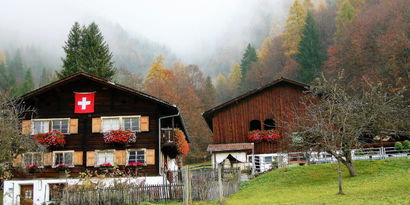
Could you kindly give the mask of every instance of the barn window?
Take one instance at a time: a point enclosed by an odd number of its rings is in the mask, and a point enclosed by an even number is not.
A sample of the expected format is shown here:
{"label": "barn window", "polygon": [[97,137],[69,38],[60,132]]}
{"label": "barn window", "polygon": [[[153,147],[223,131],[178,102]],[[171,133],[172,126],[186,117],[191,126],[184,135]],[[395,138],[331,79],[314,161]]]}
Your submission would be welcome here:
{"label": "barn window", "polygon": [[261,122],[258,120],[252,120],[250,123],[250,128],[249,130],[251,131],[256,130],[260,130],[261,128]]}
{"label": "barn window", "polygon": [[32,134],[46,133],[50,131],[51,130],[56,130],[61,132],[65,134],[68,134],[69,132],[69,118],[65,118],[63,119],[33,119],[32,122]]}
{"label": "barn window", "polygon": [[143,149],[139,150],[129,150],[127,154],[128,154],[127,161],[127,163],[140,162],[143,164],[147,163],[146,162],[145,157],[146,157],[145,150]]}
{"label": "barn window", "polygon": [[42,165],[42,153],[38,152],[31,152],[27,153],[24,153],[23,156],[24,161],[24,165],[28,166],[29,165],[38,165],[38,166]]}
{"label": "barn window", "polygon": [[55,151],[54,154],[54,166],[56,166],[60,164],[65,164],[69,166],[73,166],[73,157],[74,151]]}
{"label": "barn window", "polygon": [[112,150],[104,151],[96,151],[96,155],[97,163],[96,161],[97,166],[98,166],[105,163],[109,163],[113,165],[114,163],[114,151]]}
{"label": "barn window", "polygon": [[276,122],[272,119],[266,119],[264,122],[264,130],[271,130],[276,128],[275,123]]}
{"label": "barn window", "polygon": [[121,129],[136,131],[140,131],[140,116],[116,116],[114,117],[102,117],[102,128],[103,132],[108,132],[112,130],[116,130]]}

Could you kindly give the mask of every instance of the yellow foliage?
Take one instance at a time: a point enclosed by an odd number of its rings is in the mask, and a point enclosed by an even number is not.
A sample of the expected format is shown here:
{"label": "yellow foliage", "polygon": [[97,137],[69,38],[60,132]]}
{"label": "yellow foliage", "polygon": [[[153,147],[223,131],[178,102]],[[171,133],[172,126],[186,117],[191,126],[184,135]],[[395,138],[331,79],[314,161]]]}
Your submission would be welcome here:
{"label": "yellow foliage", "polygon": [[306,11],[298,0],[295,0],[292,6],[290,7],[290,11],[289,16],[287,20],[285,28],[286,30],[282,37],[285,39],[283,45],[283,46],[286,50],[284,55],[290,56],[298,53],[298,46],[301,39],[302,31],[305,24],[305,20],[307,15],[307,11]]}

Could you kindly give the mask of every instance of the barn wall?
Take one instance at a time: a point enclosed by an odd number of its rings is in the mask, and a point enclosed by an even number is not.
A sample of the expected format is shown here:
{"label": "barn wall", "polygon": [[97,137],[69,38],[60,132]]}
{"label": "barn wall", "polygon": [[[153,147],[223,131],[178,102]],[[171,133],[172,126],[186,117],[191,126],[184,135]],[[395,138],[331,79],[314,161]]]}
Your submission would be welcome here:
{"label": "barn wall", "polygon": [[233,103],[227,107],[223,108],[215,113],[212,119],[213,131],[213,143],[217,144],[230,143],[239,143],[248,142],[247,138],[247,134],[249,130],[251,120],[260,120],[263,128],[263,120],[271,118],[275,120],[277,129],[279,130],[284,137],[279,143],[263,143],[255,144],[255,153],[260,154],[266,153],[281,152],[287,151],[288,140],[286,136],[286,131],[283,121],[292,118],[291,115],[293,111],[299,104],[301,96],[303,96],[303,88],[293,85],[285,83],[281,83],[259,93],[246,97],[237,103]]}

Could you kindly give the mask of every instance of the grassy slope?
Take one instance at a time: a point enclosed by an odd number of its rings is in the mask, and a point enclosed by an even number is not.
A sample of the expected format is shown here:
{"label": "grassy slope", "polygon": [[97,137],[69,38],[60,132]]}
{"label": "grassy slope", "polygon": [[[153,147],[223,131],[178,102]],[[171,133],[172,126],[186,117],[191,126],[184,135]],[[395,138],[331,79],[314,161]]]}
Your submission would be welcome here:
{"label": "grassy slope", "polygon": [[303,167],[295,167],[284,169],[280,169],[260,176],[251,181],[244,184],[239,192],[226,199],[226,204],[410,204],[410,159],[395,159],[393,160],[385,160],[365,161],[355,162],[356,168],[359,174],[359,177],[349,177],[347,171],[343,169],[344,187],[345,195],[336,195],[338,190],[337,185],[337,166],[334,164],[314,165]]}

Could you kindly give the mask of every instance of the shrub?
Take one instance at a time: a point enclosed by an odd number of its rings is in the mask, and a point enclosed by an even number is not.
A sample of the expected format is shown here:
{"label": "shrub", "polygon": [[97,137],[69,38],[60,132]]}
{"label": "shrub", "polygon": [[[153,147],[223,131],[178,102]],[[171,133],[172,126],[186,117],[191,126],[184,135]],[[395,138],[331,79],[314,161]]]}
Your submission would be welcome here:
{"label": "shrub", "polygon": [[409,140],[405,140],[402,145],[403,145],[403,149],[410,149],[410,141]]}
{"label": "shrub", "polygon": [[403,148],[403,144],[400,142],[396,142],[394,146],[396,150],[402,150]]}

